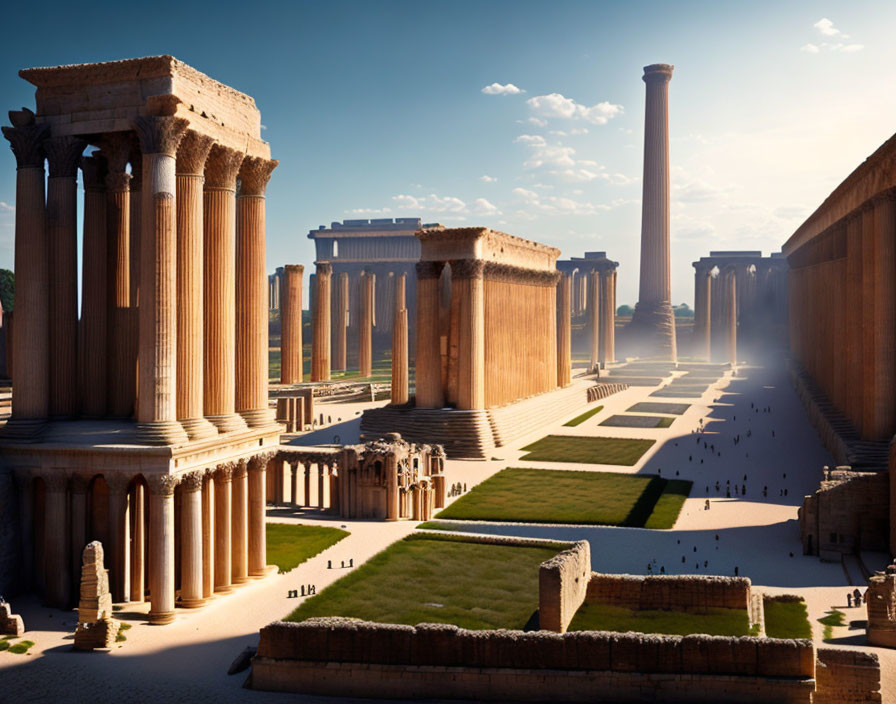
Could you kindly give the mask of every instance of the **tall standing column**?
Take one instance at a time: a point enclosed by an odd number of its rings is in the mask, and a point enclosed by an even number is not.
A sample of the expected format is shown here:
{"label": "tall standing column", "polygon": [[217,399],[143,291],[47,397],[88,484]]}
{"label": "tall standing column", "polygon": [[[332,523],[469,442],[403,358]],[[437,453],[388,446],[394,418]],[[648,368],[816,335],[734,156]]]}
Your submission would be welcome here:
{"label": "tall standing column", "polygon": [[615,313],[614,309],[615,291],[615,270],[603,271],[600,277],[601,291],[601,310],[600,361],[603,368],[608,363],[615,361]]}
{"label": "tall standing column", "polygon": [[736,276],[734,268],[729,268],[724,272],[725,279],[724,283],[727,343],[727,351],[728,361],[731,366],[736,366],[737,362],[737,299]]}
{"label": "tall standing column", "polygon": [[302,326],[302,280],[304,268],[302,265],[285,265],[284,270],[284,281],[282,282],[280,311],[281,319],[281,376],[280,380],[282,384],[297,384],[303,382],[303,349]]}
{"label": "tall standing column", "polygon": [[129,583],[130,527],[128,508],[128,476],[114,471],[103,474],[108,488],[108,506],[109,546],[108,545],[109,564],[108,568],[110,588],[113,602],[127,602],[130,597],[130,587]]}
{"label": "tall standing column", "polygon": [[[133,144],[129,159],[131,167],[130,198],[130,246],[129,250],[130,264],[130,300],[135,308],[138,304],[138,298],[140,271],[142,212],[142,154]],[[137,331],[136,319],[132,315],[132,324],[135,338]]]}
{"label": "tall standing column", "polygon": [[393,324],[392,359],[391,402],[397,404],[403,404],[407,402],[409,397],[408,342],[408,326],[406,302],[406,275],[402,273],[395,278],[395,308]]}
{"label": "tall standing column", "polygon": [[253,457],[249,460],[248,471],[249,478],[248,485],[248,575],[258,577],[268,574],[266,559],[266,514],[265,497],[266,473],[268,462],[280,462],[273,458],[273,454],[267,453]]}
{"label": "tall standing column", "polygon": [[175,117],[138,117],[134,123],[142,148],[143,179],[139,308],[139,356],[137,420],[139,440],[151,444],[176,444],[187,440],[186,434],[176,418],[176,358],[177,340],[176,317],[177,307],[176,284],[176,166],[175,157],[178,146],[187,128],[187,120]]}
{"label": "tall standing column", "polygon": [[672,360],[677,359],[674,314],[671,306],[669,138],[668,129],[668,86],[674,66],[655,63],[644,68],[643,80],[646,84],[646,103],[639,300],[632,319],[632,326],[638,338],[641,356]]}
{"label": "tall standing column", "polygon": [[236,251],[237,255],[236,300],[236,409],[250,427],[264,427],[274,423],[273,413],[268,404],[269,364],[268,310],[266,305],[267,279],[265,270],[266,256],[265,191],[271,175],[279,161],[248,156],[242,163],[239,173],[240,189],[237,199]]}
{"label": "tall standing column", "polygon": [[69,511],[70,519],[69,523],[71,552],[69,560],[72,593],[78,593],[80,588],[81,568],[81,558],[84,547],[86,547],[87,511],[86,493],[88,484],[87,478],[79,474],[73,474],[70,479],[70,496]]}
{"label": "tall standing column", "polygon": [[558,369],[557,379],[559,387],[564,387],[570,384],[571,377],[571,280],[569,275],[561,275],[559,283],[558,324],[558,351],[557,355]]}
{"label": "tall standing column", "polygon": [[231,580],[231,533],[232,493],[232,476],[235,464],[227,463],[219,466],[214,476],[214,502],[215,506],[214,517],[214,556],[215,560],[214,575],[214,592],[219,593],[227,593],[232,591]]}
{"label": "tall standing column", "polygon": [[204,600],[213,597],[215,588],[215,484],[213,472],[207,470],[204,474],[202,486],[202,542],[203,584],[202,595]]}
{"label": "tall standing column", "polygon": [[347,369],[347,334],[349,310],[349,280],[348,273],[343,272],[338,275],[336,283],[336,302],[335,306],[336,316],[334,333],[333,369],[343,371]]}
{"label": "tall standing column", "polygon": [[86,142],[75,137],[55,137],[47,140],[45,146],[49,169],[49,178],[47,183],[46,224],[49,270],[49,416],[55,418],[68,418],[77,414],[77,329],[78,325],[77,304],[77,170]]}
{"label": "tall standing column", "polygon": [[600,276],[599,272],[595,270],[590,272],[588,284],[589,299],[588,306],[590,314],[591,352],[590,366],[592,371],[599,369],[600,359],[600,313],[601,295],[600,286]]}
{"label": "tall standing column", "polygon": [[145,487],[141,482],[137,481],[133,485],[131,493],[131,513],[132,537],[130,554],[131,558],[130,567],[130,602],[143,602],[145,594],[145,581],[146,567],[145,563],[146,541],[145,526],[146,522],[145,505],[146,498]]}
{"label": "tall standing column", "polygon": [[361,275],[360,281],[361,291],[361,303],[359,333],[359,377],[364,378],[372,377],[372,337],[373,315],[373,292],[375,281],[374,275],[370,272],[365,270]]}
{"label": "tall standing column", "polygon": [[711,316],[712,294],[712,275],[710,269],[698,269],[696,275],[697,286],[701,292],[699,299],[699,304],[698,312],[701,322],[697,331],[698,339],[696,350],[697,354],[703,356],[707,361],[711,361]]}
{"label": "tall standing column", "polygon": [[[167,624],[174,620],[175,602],[175,566],[174,562],[175,546],[174,489],[178,481],[174,475],[164,474],[162,475],[150,475],[147,479],[150,492],[149,570],[150,606],[148,619],[151,624]],[[150,293],[154,287],[147,287],[146,292]],[[142,281],[149,280],[143,276]],[[152,232],[147,228],[146,233]]]}
{"label": "tall standing column", "polygon": [[204,411],[207,418],[222,432],[227,432],[246,429],[245,421],[235,411],[235,367],[236,361],[235,338],[236,325],[235,302],[235,265],[236,245],[235,200],[236,178],[245,154],[216,144],[212,148],[205,167],[204,218],[205,240],[204,303],[206,332],[204,340]]}
{"label": "tall standing column", "polygon": [[237,463],[232,476],[232,551],[231,574],[232,584],[242,584],[248,581],[248,491],[247,460],[241,458]]}
{"label": "tall standing column", "polygon": [[203,396],[204,378],[204,314],[203,307],[204,263],[203,186],[205,164],[214,141],[210,137],[187,130],[178,148],[176,160],[177,216],[177,375],[176,416],[190,439],[208,438],[217,434],[217,430],[204,416]]}
{"label": "tall standing column", "polygon": [[107,397],[107,409],[110,416],[127,419],[133,415],[136,393],[137,340],[131,328],[131,316],[137,309],[131,308],[130,259],[130,186],[131,176],[126,170],[132,146],[131,135],[123,133],[113,133],[102,140],[102,152],[108,162],[108,173],[106,177],[107,205],[107,290],[106,294],[107,316],[107,358],[109,363]]}
{"label": "tall standing column", "polygon": [[328,263],[316,263],[316,287],[313,310],[311,382],[329,381],[331,377],[330,355],[331,335],[331,287],[332,265]]}
{"label": "tall standing column", "polygon": [[204,473],[196,470],[184,476],[181,483],[183,488],[180,504],[180,557],[181,605],[186,608],[195,608],[204,604],[203,587],[203,555],[202,488]]}
{"label": "tall standing column", "polygon": [[36,125],[33,112],[25,110],[9,114],[15,127],[3,127],[2,132],[9,141],[17,163],[14,265],[17,278],[15,296],[16,324],[12,338],[13,380],[12,418],[5,427],[4,434],[30,437],[39,433],[47,419],[49,407],[48,350],[48,297],[47,236],[45,226],[44,143],[49,131],[49,125]]}
{"label": "tall standing column", "polygon": [[442,408],[444,404],[444,391],[441,378],[441,347],[439,318],[440,306],[439,302],[440,278],[443,266],[442,262],[421,261],[416,264],[417,288],[417,316],[416,333],[417,337],[415,367],[415,406],[421,408]]}
{"label": "tall standing column", "polygon": [[45,525],[44,534],[45,542],[43,566],[47,605],[58,608],[68,608],[71,604],[70,573],[69,565],[70,549],[68,541],[70,535],[67,529],[68,513],[67,489],[68,485],[68,477],[59,470],[51,471],[43,477],[45,486],[45,511],[42,517]]}
{"label": "tall standing column", "polygon": [[458,384],[457,409],[462,410],[479,410],[485,408],[484,332],[484,285],[483,274],[484,262],[480,260],[460,260],[452,264],[452,286],[458,289],[460,305],[459,317]]}

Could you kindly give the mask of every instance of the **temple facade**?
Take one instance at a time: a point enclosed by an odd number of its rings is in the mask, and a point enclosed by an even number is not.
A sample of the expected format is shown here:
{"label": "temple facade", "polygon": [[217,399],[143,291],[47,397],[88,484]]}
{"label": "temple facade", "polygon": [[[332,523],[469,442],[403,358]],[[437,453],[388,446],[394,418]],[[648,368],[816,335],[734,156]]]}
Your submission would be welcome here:
{"label": "temple facade", "polygon": [[573,351],[590,354],[592,368],[596,366],[603,367],[606,363],[615,361],[616,282],[618,263],[607,258],[606,252],[585,252],[584,256],[557,261],[556,266],[559,272],[570,279],[571,346]]}
{"label": "temple facade", "polygon": [[[112,597],[117,602],[150,602],[149,621],[164,624],[174,619],[175,606],[192,607],[269,572],[265,562],[265,472],[281,435],[268,402],[267,278],[265,272],[265,189],[276,163],[261,136],[260,114],[252,98],[220,83],[167,55],[105,63],[21,70],[20,75],[36,87],[36,110],[13,111],[3,131],[17,159],[15,249],[16,290],[12,417],[0,433],[1,470],[14,472],[18,485],[21,588],[35,588],[49,605],[67,608],[75,602],[83,546],[97,538],[106,546]],[[77,273],[78,221],[76,189],[79,170],[84,181],[83,276],[79,290]]]}

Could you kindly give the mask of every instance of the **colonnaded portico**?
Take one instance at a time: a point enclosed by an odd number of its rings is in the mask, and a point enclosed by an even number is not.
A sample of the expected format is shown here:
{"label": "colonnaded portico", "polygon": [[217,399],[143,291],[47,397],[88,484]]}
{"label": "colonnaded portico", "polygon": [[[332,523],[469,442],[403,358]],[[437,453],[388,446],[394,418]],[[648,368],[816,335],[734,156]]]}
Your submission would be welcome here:
{"label": "colonnaded portico", "polygon": [[[96,537],[107,547],[113,598],[117,601],[151,601],[149,620],[162,624],[173,619],[175,606],[198,606],[208,597],[266,572],[264,542],[265,470],[281,435],[268,402],[267,285],[265,270],[265,189],[276,163],[260,134],[260,114],[253,99],[166,55],[105,63],[26,69],[19,74],[36,86],[36,109],[10,112],[11,126],[2,128],[18,162],[15,249],[17,279],[12,418],[0,432],[0,459],[18,481],[22,587],[35,586],[50,606],[71,606],[82,549]],[[80,167],[84,176],[83,279],[78,317],[76,176]],[[100,149],[83,157],[88,144]]]}
{"label": "colonnaded portico", "polygon": [[585,252],[584,256],[557,261],[557,270],[570,278],[570,309],[571,321],[582,334],[572,336],[571,345],[574,350],[591,352],[591,368],[615,361],[615,334],[616,282],[618,263],[607,258],[605,251],[595,252]]}

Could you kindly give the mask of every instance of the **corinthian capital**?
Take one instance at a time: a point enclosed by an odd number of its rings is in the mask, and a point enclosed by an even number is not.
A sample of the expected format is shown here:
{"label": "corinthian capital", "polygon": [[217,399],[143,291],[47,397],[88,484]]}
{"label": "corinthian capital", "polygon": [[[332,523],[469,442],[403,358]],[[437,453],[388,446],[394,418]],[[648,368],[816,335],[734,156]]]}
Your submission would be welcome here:
{"label": "corinthian capital", "polygon": [[179,482],[179,477],[169,474],[159,474],[155,475],[147,475],[146,480],[151,493],[155,495],[173,495],[176,486]]}
{"label": "corinthian capital", "polygon": [[196,491],[201,490],[205,473],[202,471],[194,471],[184,474],[181,478],[181,483],[183,486],[185,491]]}
{"label": "corinthian capital", "polygon": [[87,145],[86,141],[73,136],[49,137],[44,144],[45,151],[48,162],[50,177],[76,177],[81,156]]}
{"label": "corinthian capital", "polygon": [[255,157],[245,157],[238,174],[240,181],[239,196],[263,196],[272,173],[280,162],[276,160],[271,160]]}
{"label": "corinthian capital", "polygon": [[9,117],[13,127],[3,126],[2,131],[4,136],[9,142],[17,161],[17,168],[42,167],[45,155],[44,146],[50,132],[50,126],[45,124],[36,125],[34,113],[25,107],[20,111],[9,111]]}
{"label": "corinthian capital", "polygon": [[205,165],[205,180],[206,188],[214,188],[236,190],[236,178],[241,165],[245,157],[244,153],[216,144],[212,147]]}
{"label": "corinthian capital", "polygon": [[188,129],[178,148],[176,162],[176,173],[182,175],[203,175],[206,162],[214,142],[213,138]]}
{"label": "corinthian capital", "polygon": [[188,120],[183,118],[168,116],[142,116],[134,119],[132,123],[140,142],[142,153],[146,155],[151,154],[163,154],[174,157],[178,147],[188,127]]}
{"label": "corinthian capital", "polygon": [[106,182],[107,187],[110,191],[117,192],[129,190],[130,176],[126,170],[134,144],[134,138],[132,133],[117,132],[106,135],[100,140],[101,152],[106,159],[108,167]]}
{"label": "corinthian capital", "polygon": [[249,461],[249,471],[256,471],[266,468],[270,461],[277,455],[277,451],[269,451],[253,456]]}
{"label": "corinthian capital", "polygon": [[316,276],[330,276],[332,273],[332,264],[324,262],[317,262],[316,265]]}
{"label": "corinthian capital", "polygon": [[101,156],[95,156],[81,157],[80,164],[83,175],[84,191],[101,191],[105,189],[105,179],[107,172],[107,167],[106,160]]}

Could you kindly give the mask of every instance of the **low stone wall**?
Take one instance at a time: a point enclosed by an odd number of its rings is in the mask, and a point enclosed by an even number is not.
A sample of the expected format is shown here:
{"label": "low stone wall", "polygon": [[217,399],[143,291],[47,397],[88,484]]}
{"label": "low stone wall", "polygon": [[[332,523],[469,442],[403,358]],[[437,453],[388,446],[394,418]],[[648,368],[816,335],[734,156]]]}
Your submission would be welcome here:
{"label": "low stone wall", "polygon": [[258,651],[253,661],[252,688],[339,696],[489,699],[540,701],[782,702],[809,703],[815,688],[815,650],[811,641],[699,636],[663,636],[598,632],[559,633],[508,631],[469,631],[449,625],[421,624],[416,627],[371,623],[349,619],[327,618],[295,623],[275,622],[261,629]]}
{"label": "low stone wall", "polygon": [[747,578],[735,578],[712,576],[672,576],[656,575],[642,576],[592,573],[585,599],[586,603],[601,602],[636,610],[656,609],[667,610],[696,611],[712,607],[750,610],[751,581]]}
{"label": "low stone wall", "polygon": [[591,567],[590,544],[586,541],[579,541],[572,547],[540,565],[539,574],[539,629],[561,633],[565,632],[570,622],[585,599],[591,575]]}
{"label": "low stone wall", "polygon": [[817,650],[816,689],[812,704],[881,704],[882,698],[880,691],[880,663],[877,655],[857,650],[822,648]]}

